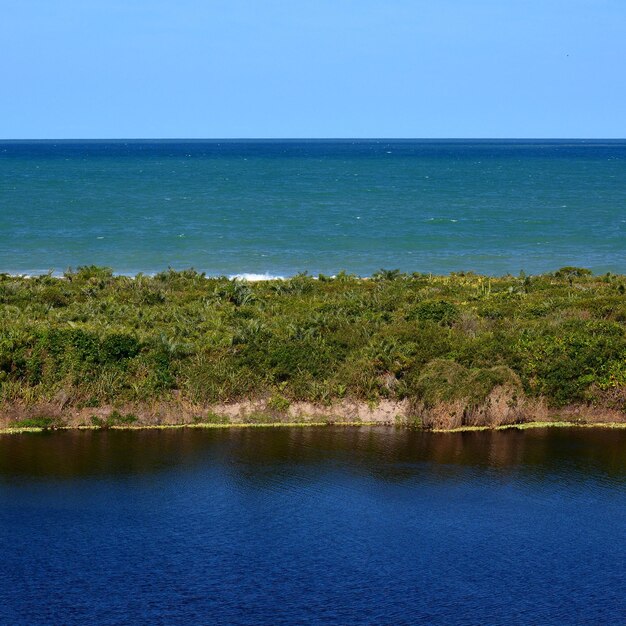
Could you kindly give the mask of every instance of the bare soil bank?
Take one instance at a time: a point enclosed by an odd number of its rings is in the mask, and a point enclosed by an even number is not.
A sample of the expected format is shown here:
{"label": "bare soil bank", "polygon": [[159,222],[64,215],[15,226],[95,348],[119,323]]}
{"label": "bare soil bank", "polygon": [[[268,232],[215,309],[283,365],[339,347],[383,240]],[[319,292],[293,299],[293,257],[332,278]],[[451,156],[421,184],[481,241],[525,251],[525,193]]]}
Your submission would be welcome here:
{"label": "bare soil bank", "polygon": [[0,432],[18,432],[26,430],[69,428],[141,428],[212,425],[216,426],[295,425],[391,425],[408,426],[440,431],[466,430],[537,424],[544,425],[559,423],[577,425],[626,425],[626,413],[607,408],[584,405],[573,405],[550,411],[542,400],[513,401],[506,389],[496,389],[481,405],[468,408],[460,402],[443,402],[430,406],[405,400],[401,401],[383,400],[375,404],[346,400],[328,405],[298,402],[278,408],[265,399],[200,406],[176,399],[151,403],[79,408],[65,405],[61,402],[32,405],[17,404],[0,407]]}

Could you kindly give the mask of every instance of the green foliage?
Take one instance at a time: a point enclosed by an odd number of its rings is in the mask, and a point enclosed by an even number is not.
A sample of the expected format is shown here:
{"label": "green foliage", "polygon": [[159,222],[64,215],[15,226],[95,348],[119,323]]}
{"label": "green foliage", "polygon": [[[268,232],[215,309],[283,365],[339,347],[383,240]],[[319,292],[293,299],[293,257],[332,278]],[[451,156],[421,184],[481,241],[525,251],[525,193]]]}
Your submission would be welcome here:
{"label": "green foliage", "polygon": [[550,397],[558,405],[586,399],[588,389],[592,383],[603,383],[614,367],[616,362],[626,354],[626,339],[623,326],[615,323],[593,320],[574,320],[566,321],[552,327],[541,329],[532,335],[527,334],[520,336],[516,358],[519,370],[532,392]]}
{"label": "green foliage", "polygon": [[434,406],[442,402],[449,402],[464,397],[469,373],[465,367],[451,360],[436,359],[423,368],[416,380],[413,389],[414,395],[428,406]]}
{"label": "green foliage", "polygon": [[570,266],[565,266],[556,271],[554,275],[558,278],[579,278],[585,276],[589,276],[593,273],[589,269]]}
{"label": "green foliage", "polygon": [[89,266],[80,266],[74,271],[70,268],[64,275],[65,278],[71,281],[81,282],[102,281],[107,281],[112,278],[113,272],[111,268],[95,266],[94,264]]}
{"label": "green foliage", "polygon": [[106,429],[114,426],[129,425],[137,422],[138,418],[133,414],[121,414],[118,410],[113,410],[109,415],[104,418],[94,415],[91,416],[91,421],[92,425],[102,429]]}
{"label": "green foliage", "polygon": [[289,400],[284,396],[280,394],[276,394],[271,396],[267,403],[267,408],[274,411],[280,412],[284,412],[288,410],[291,404]]}
{"label": "green foliage", "polygon": [[384,269],[380,269],[372,275],[372,280],[394,280],[402,276],[400,270],[396,269],[390,270]]}
{"label": "green foliage", "polygon": [[199,424],[227,424],[229,421],[228,417],[211,411],[210,411],[204,415],[199,415],[194,417],[194,423]]}
{"label": "green foliage", "polygon": [[411,312],[409,318],[418,319],[424,321],[430,321],[445,325],[450,325],[458,319],[459,315],[458,307],[451,303],[443,300],[436,301],[425,301],[418,304]]}
{"label": "green foliage", "polygon": [[271,424],[275,423],[276,419],[274,416],[268,413],[252,412],[245,417],[244,420],[245,423],[256,424]]}
{"label": "green foliage", "polygon": [[217,292],[220,297],[233,304],[237,307],[249,304],[254,301],[254,294],[250,286],[244,282],[234,281],[227,284]]}
{"label": "green foliage", "polygon": [[[293,400],[328,402],[342,398],[374,401],[383,398],[455,399],[459,393],[477,402],[497,385],[522,386],[527,394],[546,396],[553,405],[592,400],[597,390],[620,390],[626,383],[626,306],[623,276],[594,277],[585,269],[569,267],[544,276],[485,277],[469,273],[439,276],[382,270],[367,281],[342,272],[335,277],[301,275],[282,281],[251,282],[207,277],[193,270],[163,272],[155,276],[115,277],[110,269],[87,266],[57,278],[47,275],[27,279],[0,274],[0,403],[52,401],[61,393],[77,406],[98,406],[176,397],[198,404],[267,397],[270,411],[285,411]],[[100,418],[105,426],[120,422],[117,418]]]}
{"label": "green foliage", "polygon": [[16,421],[11,425],[15,428],[35,428],[45,430],[53,429],[61,425],[57,418],[45,416],[39,416]]}
{"label": "green foliage", "polygon": [[62,289],[58,287],[46,287],[41,290],[39,297],[42,303],[47,304],[50,308],[59,307],[66,307],[69,303],[68,297]]}
{"label": "green foliage", "polygon": [[440,403],[451,402],[458,400],[464,400],[469,406],[481,404],[496,387],[504,386],[521,391],[522,387],[519,377],[508,367],[503,365],[483,368],[467,368],[455,361],[443,359],[435,359],[422,368],[412,385],[411,395],[429,407],[433,407]]}
{"label": "green foliage", "polygon": [[120,414],[117,410],[113,410],[106,420],[109,425],[114,425],[131,424],[137,422],[137,417],[133,414]]}
{"label": "green foliage", "polygon": [[140,345],[136,338],[129,335],[119,333],[115,333],[105,337],[100,346],[101,354],[100,354],[102,362],[118,362],[135,357],[140,352]]}

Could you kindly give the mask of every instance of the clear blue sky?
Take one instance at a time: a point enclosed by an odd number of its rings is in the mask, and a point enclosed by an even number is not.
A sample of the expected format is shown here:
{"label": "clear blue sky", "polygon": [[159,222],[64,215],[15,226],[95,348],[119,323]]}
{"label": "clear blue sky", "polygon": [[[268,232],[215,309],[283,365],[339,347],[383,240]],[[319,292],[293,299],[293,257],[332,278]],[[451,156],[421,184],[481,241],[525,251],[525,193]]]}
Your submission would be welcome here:
{"label": "clear blue sky", "polygon": [[0,138],[227,137],[626,137],[626,0],[0,0]]}

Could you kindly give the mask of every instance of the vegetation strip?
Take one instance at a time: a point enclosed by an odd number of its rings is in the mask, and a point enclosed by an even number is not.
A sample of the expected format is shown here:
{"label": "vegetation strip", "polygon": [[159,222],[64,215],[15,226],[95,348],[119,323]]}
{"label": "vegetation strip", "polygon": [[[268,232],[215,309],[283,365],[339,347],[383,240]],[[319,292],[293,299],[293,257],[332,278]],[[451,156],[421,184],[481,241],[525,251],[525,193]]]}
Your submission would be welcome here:
{"label": "vegetation strip", "polygon": [[[340,427],[347,427],[364,426],[369,427],[382,425],[378,423],[348,422],[271,422],[263,423],[235,422],[218,424],[213,423],[166,424],[124,425],[112,426],[104,430],[120,430],[129,431],[152,430],[191,429],[214,429],[237,428],[271,428],[284,427],[295,428],[335,426]],[[9,427],[0,429],[0,434],[42,433],[51,430],[43,427]],[[81,430],[99,431],[104,429],[97,426],[83,425],[79,426],[61,426],[52,430],[58,431]]]}
{"label": "vegetation strip", "polygon": [[[366,280],[343,273],[335,277],[299,275],[289,279],[256,282],[209,278],[192,270],[134,277],[116,276],[107,268],[83,267],[60,278],[48,275],[29,278],[0,275],[0,427],[28,426],[27,420],[51,419],[50,427],[62,426],[67,415],[93,412],[94,426],[132,426],[132,414],[102,414],[102,408],[171,403],[198,408],[197,422],[209,421],[211,406],[256,399],[277,424],[297,420],[293,405],[306,402],[322,408],[348,402],[377,406],[381,402],[405,403],[409,423],[439,430],[544,421],[561,410],[571,420],[615,422],[626,421],[626,277],[610,274],[595,277],[586,269],[567,267],[547,275],[490,277],[467,273],[437,276],[382,270]],[[143,415],[135,419],[142,425],[161,418],[148,419]]]}
{"label": "vegetation strip", "polygon": [[[109,430],[137,431],[150,430],[193,429],[264,428],[273,428],[344,427],[348,428],[361,427],[370,428],[393,425],[388,424],[361,422],[274,422],[258,424],[242,422],[218,424],[212,423],[178,424],[136,425],[114,426]],[[528,422],[520,424],[511,424],[494,427],[484,426],[472,426],[448,429],[434,429],[428,432],[439,433],[453,433],[535,429],[542,428],[585,428],[626,429],[626,422],[608,422],[588,423],[566,422]],[[11,427],[0,429],[0,435],[7,435],[46,432],[48,429],[37,427]],[[94,431],[103,430],[98,427],[85,425],[74,427],[63,426],[54,430],[85,430]],[[399,428],[411,428],[403,425],[394,425]]]}

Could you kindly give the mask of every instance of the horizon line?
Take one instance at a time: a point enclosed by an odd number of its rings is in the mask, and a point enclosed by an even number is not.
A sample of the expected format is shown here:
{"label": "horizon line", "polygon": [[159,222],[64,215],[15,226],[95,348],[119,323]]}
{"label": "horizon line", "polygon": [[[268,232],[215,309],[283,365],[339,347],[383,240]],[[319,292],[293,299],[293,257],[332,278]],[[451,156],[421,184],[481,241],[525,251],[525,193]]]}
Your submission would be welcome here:
{"label": "horizon line", "polygon": [[370,137],[53,137],[49,138],[41,137],[0,138],[0,142],[76,142],[80,141],[87,142],[158,142],[175,141],[198,142],[231,142],[244,141],[248,142],[257,141],[275,142],[316,141],[322,142],[335,141],[422,141],[426,142],[443,141],[626,141],[626,137],[526,137],[416,137],[382,136],[378,137],[372,136]]}

